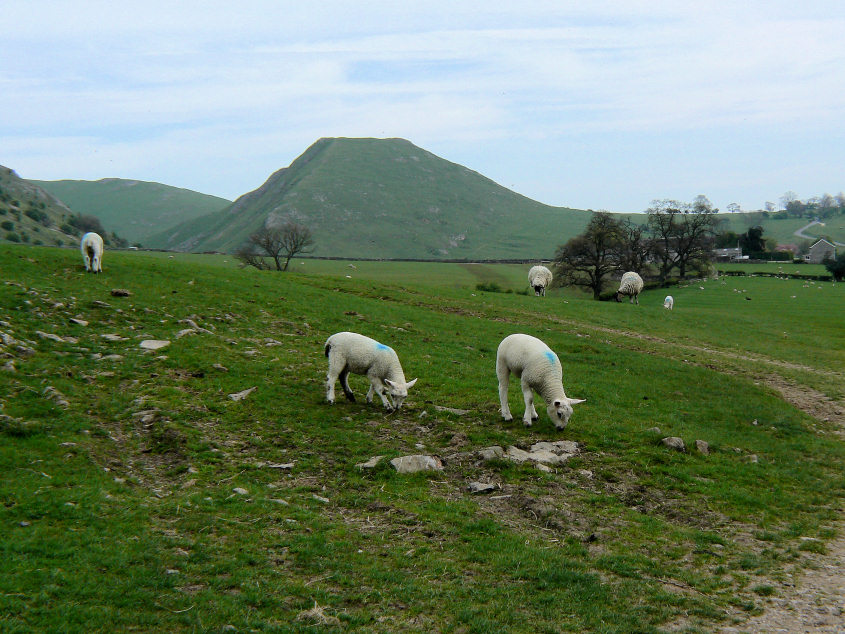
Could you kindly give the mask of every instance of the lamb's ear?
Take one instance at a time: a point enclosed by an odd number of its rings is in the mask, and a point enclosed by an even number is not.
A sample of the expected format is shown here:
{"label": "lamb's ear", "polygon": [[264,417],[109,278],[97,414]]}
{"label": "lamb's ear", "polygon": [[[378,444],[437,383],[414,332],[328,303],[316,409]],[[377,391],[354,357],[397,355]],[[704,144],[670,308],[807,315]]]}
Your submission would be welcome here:
{"label": "lamb's ear", "polygon": [[386,379],[384,379],[383,382],[387,385],[392,388],[394,388],[397,386],[396,385],[393,381]]}
{"label": "lamb's ear", "polygon": [[410,388],[417,382],[417,378],[416,378],[411,381],[406,383],[406,389]]}
{"label": "lamb's ear", "polygon": [[585,402],[587,400],[585,399],[576,399],[568,398],[567,400],[570,405],[573,405]]}

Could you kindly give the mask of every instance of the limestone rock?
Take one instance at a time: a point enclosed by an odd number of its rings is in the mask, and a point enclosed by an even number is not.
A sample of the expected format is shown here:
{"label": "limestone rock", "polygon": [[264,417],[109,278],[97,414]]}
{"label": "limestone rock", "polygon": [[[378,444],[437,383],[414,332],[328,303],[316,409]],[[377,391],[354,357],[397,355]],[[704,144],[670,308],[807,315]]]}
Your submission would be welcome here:
{"label": "limestone rock", "polygon": [[359,469],[370,469],[374,468],[383,460],[384,456],[375,456],[364,462],[358,463],[354,466]]}
{"label": "limestone rock", "polygon": [[171,343],[169,340],[144,340],[139,344],[142,349],[147,350],[158,350],[167,346]]}
{"label": "limestone rock", "polygon": [[258,388],[256,387],[252,387],[237,393],[229,394],[229,398],[234,401],[239,401],[244,399],[255,390]]}
{"label": "limestone rock", "polygon": [[478,454],[481,459],[487,461],[497,459],[502,459],[505,457],[505,453],[502,447],[498,446],[492,446],[479,450]]}
{"label": "limestone rock", "polygon": [[490,493],[498,489],[497,485],[488,483],[474,482],[470,482],[467,488],[469,492],[474,495]]}
{"label": "limestone rock", "polygon": [[710,452],[709,445],[710,444],[703,440],[696,440],[695,443],[696,450],[700,453],[707,456]]}
{"label": "limestone rock", "polygon": [[433,456],[419,455],[410,455],[392,459],[391,464],[398,473],[415,473],[421,471],[439,471],[443,470],[443,466],[442,461],[438,458]]}
{"label": "limestone rock", "polygon": [[662,443],[667,447],[681,452],[685,452],[686,450],[684,442],[681,438],[677,437],[666,437],[662,439]]}

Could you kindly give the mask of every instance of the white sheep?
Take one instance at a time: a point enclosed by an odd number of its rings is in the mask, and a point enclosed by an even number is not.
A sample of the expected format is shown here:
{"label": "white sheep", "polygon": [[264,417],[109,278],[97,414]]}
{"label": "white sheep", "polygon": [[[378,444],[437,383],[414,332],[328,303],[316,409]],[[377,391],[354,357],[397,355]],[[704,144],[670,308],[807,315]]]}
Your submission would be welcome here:
{"label": "white sheep", "polygon": [[664,300],[663,305],[664,308],[669,310],[673,310],[674,300],[672,296],[671,295],[667,295]]}
{"label": "white sheep", "polygon": [[497,350],[496,370],[499,384],[499,393],[502,415],[505,421],[513,421],[508,402],[508,395],[510,372],[520,378],[525,404],[524,423],[527,428],[539,418],[534,406],[534,390],[546,401],[548,414],[558,430],[562,430],[566,425],[573,412],[572,405],[584,402],[585,399],[571,399],[566,396],[562,383],[562,367],[556,354],[542,341],[532,336],[524,334],[512,334],[503,339]]}
{"label": "white sheep", "polygon": [[638,306],[638,296],[643,288],[643,281],[638,273],[630,271],[623,274],[620,283],[620,287],[616,294],[615,298],[617,302],[621,301],[620,297],[626,295],[631,297],[630,303],[636,303]]}
{"label": "white sheep", "polygon": [[361,334],[350,332],[339,332],[329,337],[325,346],[325,353],[328,359],[327,386],[326,398],[329,403],[334,403],[335,398],[334,387],[338,377],[347,400],[354,401],[354,396],[348,384],[348,376],[350,372],[367,376],[370,381],[370,386],[367,396],[367,402],[372,403],[374,391],[379,394],[386,409],[399,409],[408,395],[408,390],[416,383],[417,378],[407,383],[397,355],[393,349]]}
{"label": "white sheep", "polygon": [[550,285],[553,278],[552,272],[544,266],[540,265],[536,265],[529,270],[528,277],[529,284],[532,286],[535,292],[535,296],[545,296],[545,288]]}
{"label": "white sheep", "polygon": [[88,232],[83,235],[80,246],[83,257],[86,272],[92,272],[97,273],[102,272],[102,257],[104,249],[104,245],[102,237],[97,232]]}

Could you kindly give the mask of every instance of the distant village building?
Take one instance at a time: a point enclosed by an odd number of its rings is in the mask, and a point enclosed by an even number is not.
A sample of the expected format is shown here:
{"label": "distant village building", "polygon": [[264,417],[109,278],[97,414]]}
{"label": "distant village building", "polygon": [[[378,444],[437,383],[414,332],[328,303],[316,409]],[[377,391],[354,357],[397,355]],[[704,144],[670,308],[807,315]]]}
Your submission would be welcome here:
{"label": "distant village building", "polygon": [[714,249],[714,254],[717,261],[732,261],[744,259],[743,257],[741,248],[736,247],[734,248],[722,248]]}
{"label": "distant village building", "polygon": [[836,247],[830,242],[822,238],[809,247],[808,254],[804,256],[805,261],[811,263],[822,263],[825,259],[836,260]]}

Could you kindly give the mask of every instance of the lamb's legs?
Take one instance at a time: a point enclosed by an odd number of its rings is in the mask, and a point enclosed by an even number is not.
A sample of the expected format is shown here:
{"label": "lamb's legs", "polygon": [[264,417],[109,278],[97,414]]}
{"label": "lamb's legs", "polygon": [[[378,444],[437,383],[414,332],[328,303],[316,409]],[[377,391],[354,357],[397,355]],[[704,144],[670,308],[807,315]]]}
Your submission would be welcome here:
{"label": "lamb's legs", "polygon": [[533,421],[537,421],[539,417],[534,406],[534,398],[533,391],[529,385],[522,379],[521,386],[525,403],[525,412],[523,418],[524,425],[527,427],[531,426]]}
{"label": "lamb's legs", "polygon": [[342,388],[345,395],[348,400],[353,402],[355,401],[355,397],[348,384],[348,378],[349,372],[348,368],[344,368],[341,372],[339,376],[340,383]]}
{"label": "lamb's legs", "polygon": [[508,391],[510,371],[504,363],[497,363],[497,374],[499,386],[499,393],[501,409],[501,413],[505,421],[509,422],[513,420],[513,417],[509,408],[508,399]]}

